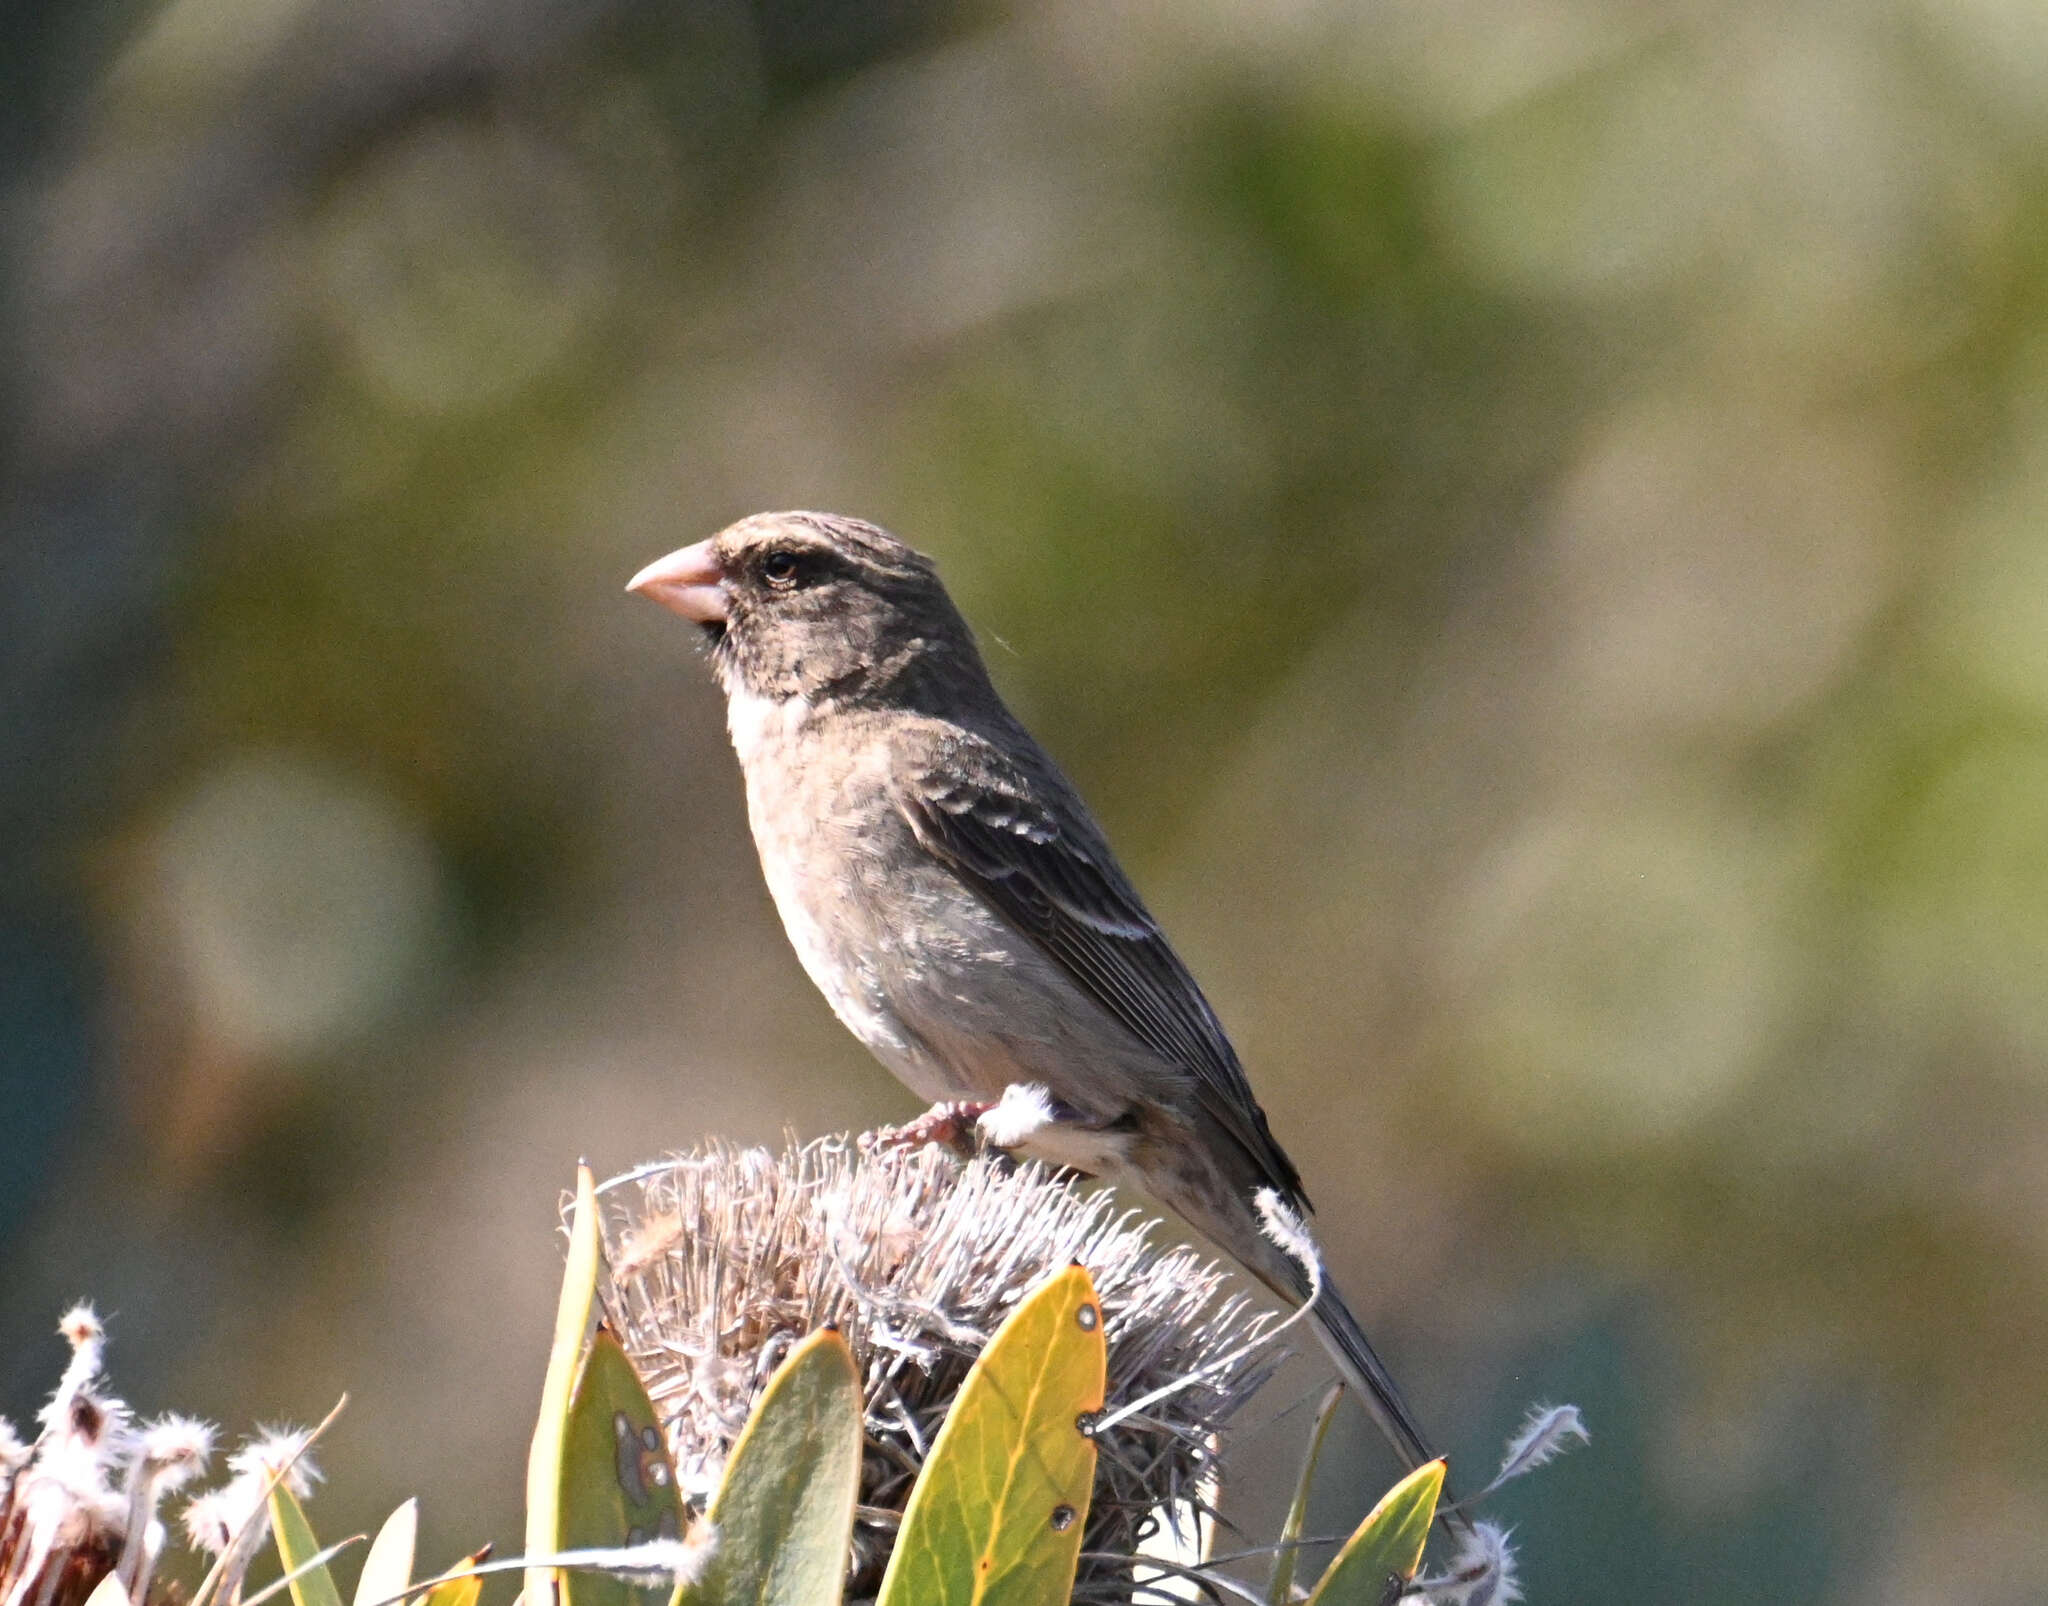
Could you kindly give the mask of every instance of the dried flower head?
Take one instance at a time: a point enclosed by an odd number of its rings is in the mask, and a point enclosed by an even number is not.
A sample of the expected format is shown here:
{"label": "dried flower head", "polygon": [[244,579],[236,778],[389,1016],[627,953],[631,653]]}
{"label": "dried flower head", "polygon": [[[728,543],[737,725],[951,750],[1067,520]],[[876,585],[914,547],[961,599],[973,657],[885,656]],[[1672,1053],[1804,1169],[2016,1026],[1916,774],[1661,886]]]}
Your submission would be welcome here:
{"label": "dried flower head", "polygon": [[[37,1417],[43,1431],[27,1446],[0,1420],[0,1606],[81,1606],[111,1572],[133,1606],[157,1606],[174,1592],[153,1588],[154,1567],[168,1537],[157,1513],[164,1496],[188,1484],[206,1470],[216,1435],[211,1424],[170,1414],[138,1428],[125,1405],[106,1391],[103,1376],[106,1330],[90,1306],[82,1303],[64,1315],[58,1329],[73,1351],[56,1389]],[[217,1557],[237,1547],[242,1567],[267,1527],[263,1496],[273,1473],[299,1455],[287,1481],[303,1496],[317,1474],[301,1455],[307,1434],[274,1430],[260,1435],[234,1457],[230,1482],[191,1501],[183,1510],[183,1530],[193,1548]]]}
{"label": "dried flower head", "polygon": [[230,1488],[223,1486],[196,1495],[186,1503],[179,1517],[189,1548],[217,1558],[225,1553],[238,1528],[238,1513]]}
{"label": "dried flower head", "polygon": [[1492,1522],[1479,1522],[1466,1533],[1449,1567],[1442,1574],[1418,1579],[1409,1591],[1438,1606],[1512,1606],[1523,1599],[1509,1531]]}
{"label": "dried flower head", "polygon": [[212,1452],[214,1430],[210,1424],[188,1417],[172,1415],[160,1418],[137,1434],[126,1481],[125,1547],[118,1568],[119,1576],[132,1601],[146,1599],[155,1561],[163,1546],[164,1535],[156,1514],[164,1495],[186,1485],[203,1472]]}
{"label": "dried flower head", "polygon": [[[850,1596],[874,1592],[916,1473],[970,1366],[1008,1311],[1047,1274],[1077,1259],[1089,1269],[1104,1307],[1110,1409],[1200,1371],[1202,1375],[1103,1432],[1083,1553],[1130,1557],[1168,1509],[1206,1506],[1217,1429],[1266,1379],[1282,1357],[1255,1343],[1272,1321],[1251,1306],[1230,1275],[1191,1247],[1155,1243],[1152,1219],[1041,1168],[987,1155],[964,1163],[939,1148],[860,1153],[844,1139],[827,1139],[775,1153],[720,1145],[636,1170],[603,1185],[609,1318],[643,1377],[667,1431],[684,1492],[707,1499],[758,1390],[793,1340],[830,1322],[845,1333],[865,1381],[867,1443]],[[1084,1562],[1075,1598],[1129,1591],[1127,1566]]]}
{"label": "dried flower head", "polygon": [[268,1526],[267,1497],[274,1480],[304,1500],[321,1475],[306,1451],[315,1434],[303,1429],[261,1428],[228,1458],[230,1477],[226,1483],[189,1500],[179,1518],[189,1545],[216,1558],[221,1572],[216,1598],[232,1600]]}
{"label": "dried flower head", "polygon": [[312,1436],[309,1430],[279,1427],[259,1427],[257,1434],[229,1456],[229,1468],[236,1478],[254,1481],[260,1497],[272,1479],[281,1476],[282,1485],[302,1499],[309,1496],[313,1485],[324,1477],[306,1450]]}
{"label": "dried flower head", "polygon": [[4,1505],[14,1477],[28,1462],[32,1453],[32,1447],[21,1439],[12,1422],[5,1418],[0,1418],[0,1505]]}
{"label": "dried flower head", "polygon": [[132,1445],[127,1407],[101,1387],[105,1329],[89,1305],[80,1304],[64,1315],[57,1329],[73,1350],[56,1389],[37,1415],[42,1432],[24,1455],[10,1430],[12,1470],[0,1499],[0,1606],[74,1606],[117,1563],[127,1530],[127,1499],[118,1486]]}
{"label": "dried flower head", "polygon": [[166,1415],[151,1423],[140,1435],[140,1451],[145,1465],[162,1491],[169,1492],[181,1487],[203,1472],[212,1453],[216,1430],[210,1423],[181,1415]]}

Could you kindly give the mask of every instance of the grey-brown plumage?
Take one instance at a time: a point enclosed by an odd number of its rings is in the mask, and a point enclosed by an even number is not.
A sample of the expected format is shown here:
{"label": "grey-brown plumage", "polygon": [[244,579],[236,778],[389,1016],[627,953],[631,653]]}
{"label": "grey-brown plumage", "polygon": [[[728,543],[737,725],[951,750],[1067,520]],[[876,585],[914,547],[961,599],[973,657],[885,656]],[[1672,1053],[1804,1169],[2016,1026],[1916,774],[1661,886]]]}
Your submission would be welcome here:
{"label": "grey-brown plumage", "polygon": [[[1267,1189],[1298,1214],[1308,1209],[1296,1169],[1274,1138],[1216,1014],[1125,876],[1079,795],[997,695],[968,629],[926,558],[875,526],[830,514],[760,514],[649,566],[631,584],[705,627],[746,785],[750,821],[770,889],[801,962],[848,1028],[923,1099],[993,1104],[1012,1086],[1042,1087],[1050,1115],[1018,1147],[1149,1192],[1293,1302],[1310,1292],[1305,1269],[1264,1235],[1254,1196]],[[1411,1466],[1431,1457],[1423,1435],[1342,1299],[1326,1284],[1312,1314],[1327,1348]]]}

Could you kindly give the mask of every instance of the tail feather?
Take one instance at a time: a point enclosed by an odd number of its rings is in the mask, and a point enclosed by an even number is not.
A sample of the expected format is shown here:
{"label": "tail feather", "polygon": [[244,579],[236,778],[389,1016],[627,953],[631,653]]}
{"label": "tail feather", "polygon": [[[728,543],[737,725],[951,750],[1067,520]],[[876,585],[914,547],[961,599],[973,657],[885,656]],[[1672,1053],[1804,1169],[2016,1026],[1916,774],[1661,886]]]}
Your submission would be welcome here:
{"label": "tail feather", "polygon": [[1395,1450],[1411,1470],[1436,1458],[1411,1408],[1405,1403],[1390,1373],[1374,1351],[1363,1330],[1336,1290],[1325,1282],[1309,1316],[1319,1340]]}
{"label": "tail feather", "polygon": [[1436,1458],[1415,1417],[1340,1294],[1329,1279],[1322,1253],[1304,1217],[1306,1201],[1298,1195],[1290,1199],[1269,1186],[1257,1189],[1251,1202],[1260,1226],[1257,1234],[1228,1245],[1243,1263],[1271,1287],[1310,1309],[1307,1313],[1321,1343],[1410,1470]]}
{"label": "tail feather", "polygon": [[[1335,1289],[1323,1280],[1310,1313],[1311,1325],[1340,1372],[1392,1446],[1411,1470],[1438,1457],[1356,1319]],[[1459,1509],[1450,1483],[1444,1483],[1436,1516],[1448,1534],[1461,1540],[1473,1532],[1469,1519]]]}
{"label": "tail feather", "polygon": [[[1232,1153],[1219,1128],[1210,1128],[1205,1144],[1152,1157],[1152,1163],[1136,1165],[1136,1180],[1238,1260],[1251,1273],[1292,1304],[1308,1306],[1307,1317],[1342,1376],[1411,1471],[1438,1457],[1351,1310],[1328,1278],[1320,1248],[1306,1222],[1306,1200],[1297,1192],[1286,1193],[1255,1175],[1250,1181],[1220,1172],[1216,1161]],[[1468,1532],[1469,1524],[1455,1511],[1442,1511],[1441,1519],[1453,1532]],[[1448,1507],[1452,1498],[1447,1486],[1441,1503]]]}

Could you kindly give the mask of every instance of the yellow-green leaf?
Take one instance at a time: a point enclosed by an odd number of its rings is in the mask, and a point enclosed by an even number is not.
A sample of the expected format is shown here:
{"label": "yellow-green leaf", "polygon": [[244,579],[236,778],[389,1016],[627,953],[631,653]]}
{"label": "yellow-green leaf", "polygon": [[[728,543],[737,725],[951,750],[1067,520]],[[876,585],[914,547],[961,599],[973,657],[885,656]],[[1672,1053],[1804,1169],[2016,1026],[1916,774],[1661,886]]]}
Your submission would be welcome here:
{"label": "yellow-green leaf", "polygon": [[1101,1307],[1086,1271],[1077,1265],[1053,1276],[1019,1304],[969,1373],[912,1493],[879,1597],[879,1606],[1063,1606],[1071,1593],[1098,1453],[1086,1422],[1103,1408],[1106,1358]]}
{"label": "yellow-green leaf", "polygon": [[[527,1483],[526,1554],[549,1555],[561,1549],[562,1455],[573,1388],[595,1291],[600,1249],[594,1178],[588,1166],[579,1165],[569,1244],[552,1345],[542,1391],[539,1415],[530,1451]],[[527,1606],[560,1606],[560,1570],[538,1566],[527,1570],[524,1593]]]}
{"label": "yellow-green leaf", "polygon": [[[673,1467],[653,1406],[634,1368],[610,1329],[600,1324],[583,1360],[571,1399],[562,1450],[558,1532],[561,1549],[610,1548],[681,1537],[683,1510]],[[564,1606],[666,1606],[669,1589],[636,1587],[618,1576],[590,1570],[564,1569],[562,1584]]]}
{"label": "yellow-green leaf", "polygon": [[354,1594],[355,1606],[371,1606],[399,1595],[410,1585],[416,1539],[418,1508],[416,1499],[408,1499],[392,1512],[377,1534],[363,1563]]}
{"label": "yellow-green leaf", "polygon": [[[471,1575],[445,1580],[436,1584],[420,1599],[417,1606],[476,1606],[484,1580],[479,1576]],[[466,1558],[462,1566],[475,1566],[489,1557],[492,1546],[486,1545]]]}
{"label": "yellow-green leaf", "polygon": [[718,1538],[703,1577],[678,1595],[687,1606],[838,1606],[847,1574],[851,1531],[859,1486],[863,1438],[861,1382],[847,1343],[829,1328],[813,1334],[793,1348],[766,1385],[731,1456],[708,1515]]}
{"label": "yellow-green leaf", "polygon": [[1348,1540],[1310,1597],[1310,1606],[1377,1606],[1399,1595],[1400,1586],[1412,1578],[1418,1569],[1445,1477],[1445,1462],[1439,1458],[1412,1472],[1383,1497]]}
{"label": "yellow-green leaf", "polygon": [[[269,1499],[272,1530],[280,1561],[288,1574],[318,1556],[321,1548],[305,1515],[302,1504],[282,1480],[271,1489]],[[342,1606],[340,1595],[328,1568],[324,1564],[308,1568],[289,1584],[295,1606]]]}

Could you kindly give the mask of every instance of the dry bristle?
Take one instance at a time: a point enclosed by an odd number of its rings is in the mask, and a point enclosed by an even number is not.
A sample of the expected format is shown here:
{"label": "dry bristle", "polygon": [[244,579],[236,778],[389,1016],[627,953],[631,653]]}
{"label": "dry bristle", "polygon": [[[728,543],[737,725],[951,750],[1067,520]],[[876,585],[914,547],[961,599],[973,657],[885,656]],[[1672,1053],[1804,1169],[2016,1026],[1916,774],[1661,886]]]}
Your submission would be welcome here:
{"label": "dry bristle", "polygon": [[[1077,1260],[1089,1269],[1104,1308],[1110,1408],[1210,1364],[1213,1372],[1104,1433],[1083,1551],[1129,1557],[1164,1506],[1196,1498],[1214,1456],[1214,1432],[1265,1380],[1281,1357],[1259,1348],[1219,1365],[1269,1326],[1222,1269],[1189,1247],[1155,1245],[1152,1220],[1040,1168],[987,1156],[963,1163],[939,1148],[860,1153],[844,1139],[826,1139],[780,1153],[715,1146],[604,1185],[608,1316],[646,1382],[668,1433],[684,1489],[700,1501],[709,1496],[756,1392],[795,1338],[831,1323],[845,1333],[865,1381],[867,1446],[850,1597],[874,1592],[913,1480],[968,1369],[1004,1316],[1045,1276]],[[1114,1584],[1123,1566],[1085,1562],[1077,1592]]]}
{"label": "dry bristle", "polygon": [[75,1350],[104,1338],[104,1326],[90,1303],[82,1302],[65,1312],[59,1321],[58,1331]]}
{"label": "dry bristle", "polygon": [[674,1248],[682,1233],[682,1223],[674,1215],[646,1219],[622,1233],[614,1266],[614,1276],[623,1280],[635,1279]]}
{"label": "dry bristle", "polygon": [[310,1496],[312,1486],[324,1476],[305,1449],[312,1436],[308,1430],[282,1427],[259,1427],[256,1434],[229,1457],[229,1469],[238,1476],[263,1483],[283,1472],[282,1484],[301,1499]]}
{"label": "dry bristle", "polygon": [[189,1546],[215,1558],[224,1554],[238,1527],[241,1514],[235,1507],[231,1491],[225,1486],[197,1495],[185,1505],[180,1520]]}
{"label": "dry bristle", "polygon": [[146,1465],[157,1472],[159,1481],[166,1490],[180,1487],[202,1472],[212,1453],[215,1431],[211,1424],[190,1417],[169,1415],[150,1425],[142,1435],[141,1446]]}

